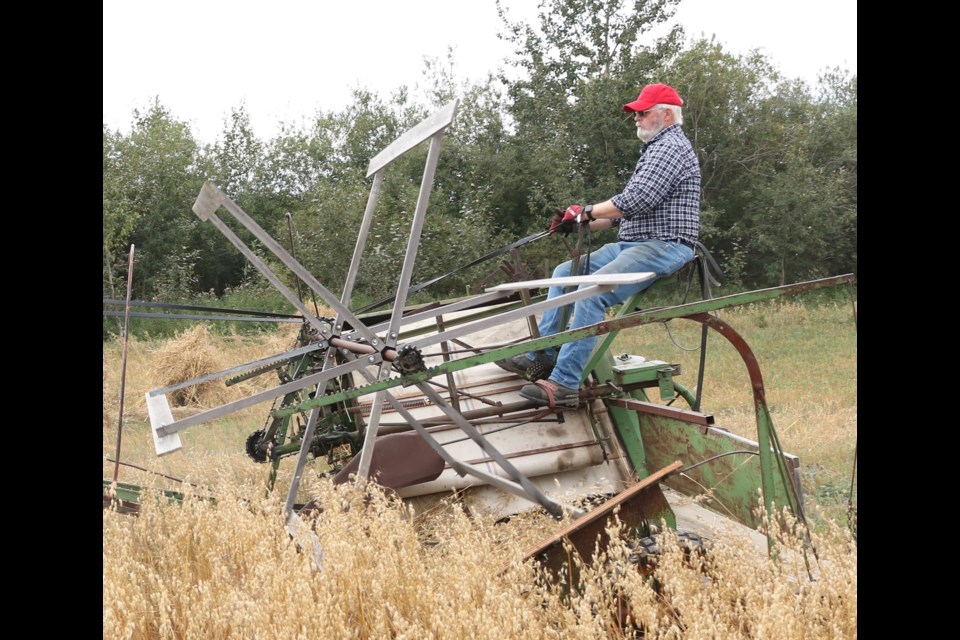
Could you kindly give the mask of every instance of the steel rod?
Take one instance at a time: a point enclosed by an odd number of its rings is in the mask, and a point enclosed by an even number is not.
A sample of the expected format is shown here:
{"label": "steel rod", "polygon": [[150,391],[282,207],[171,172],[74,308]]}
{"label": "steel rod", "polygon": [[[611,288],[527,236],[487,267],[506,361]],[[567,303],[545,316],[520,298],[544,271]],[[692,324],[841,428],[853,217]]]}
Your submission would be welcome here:
{"label": "steel rod", "polygon": [[123,331],[122,362],[119,398],[119,412],[116,451],[115,457],[116,461],[113,477],[115,483],[118,479],[119,473],[123,420],[125,389],[125,380],[129,335],[129,320],[135,246],[131,243],[128,264],[127,285]]}

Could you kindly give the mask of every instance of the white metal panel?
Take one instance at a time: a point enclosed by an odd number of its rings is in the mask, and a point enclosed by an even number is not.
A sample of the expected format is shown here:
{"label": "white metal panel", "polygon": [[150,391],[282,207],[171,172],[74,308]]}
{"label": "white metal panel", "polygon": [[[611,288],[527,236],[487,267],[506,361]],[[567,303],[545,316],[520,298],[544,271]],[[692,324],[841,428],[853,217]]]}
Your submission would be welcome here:
{"label": "white metal panel", "polygon": [[373,158],[368,165],[367,177],[371,176],[394,160],[419,144],[450,125],[455,117],[459,99],[455,99],[402,135]]}
{"label": "white metal panel", "polygon": [[158,456],[162,456],[180,449],[182,445],[179,433],[164,436],[158,435],[158,429],[174,422],[166,394],[151,395],[148,391],[145,396],[155,449]]}
{"label": "white metal panel", "polygon": [[517,282],[509,282],[484,289],[488,292],[507,291],[546,288],[554,286],[607,285],[614,285],[618,286],[645,282],[656,278],[656,272],[638,272],[636,273],[598,274],[560,277]]}

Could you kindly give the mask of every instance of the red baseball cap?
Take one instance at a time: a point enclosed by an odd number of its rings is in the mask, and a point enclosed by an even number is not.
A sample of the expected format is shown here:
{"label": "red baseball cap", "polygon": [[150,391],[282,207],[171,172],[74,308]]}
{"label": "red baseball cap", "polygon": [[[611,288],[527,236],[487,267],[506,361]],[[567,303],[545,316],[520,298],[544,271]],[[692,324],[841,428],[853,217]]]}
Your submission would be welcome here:
{"label": "red baseball cap", "polygon": [[675,89],[665,84],[658,83],[648,85],[644,87],[636,100],[623,106],[624,111],[628,113],[640,111],[644,111],[658,104],[667,104],[679,106],[683,106],[683,101]]}

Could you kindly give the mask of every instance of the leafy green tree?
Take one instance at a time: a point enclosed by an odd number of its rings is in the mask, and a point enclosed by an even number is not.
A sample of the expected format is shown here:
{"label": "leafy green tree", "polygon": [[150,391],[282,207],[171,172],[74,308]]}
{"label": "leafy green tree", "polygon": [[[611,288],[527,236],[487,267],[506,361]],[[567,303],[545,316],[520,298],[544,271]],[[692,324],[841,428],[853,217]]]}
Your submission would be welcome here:
{"label": "leafy green tree", "polygon": [[824,252],[817,259],[828,274],[857,272],[857,76],[834,68],[820,77],[818,87],[817,115],[811,135],[810,157],[819,170],[817,175],[831,183],[836,198],[821,211],[823,222],[829,233]]}
{"label": "leafy green tree", "polygon": [[[632,120],[618,108],[645,84],[662,81],[674,85],[686,99],[684,128],[697,150],[703,171],[703,238],[721,259],[732,282],[746,286],[762,286],[856,270],[857,136],[856,78],[836,69],[822,76],[814,94],[803,82],[787,79],[759,52],[735,57],[711,40],[701,39],[684,46],[679,27],[654,40],[650,31],[671,16],[679,0],[542,0],[537,25],[509,22],[504,11],[504,38],[514,45],[513,78],[504,73],[475,82],[458,82],[454,57],[425,61],[423,96],[417,98],[404,86],[385,96],[360,88],[342,112],[318,112],[306,128],[284,125],[276,139],[262,142],[253,133],[245,106],[232,110],[216,143],[199,150],[189,130],[156,101],[146,113],[135,112],[131,135],[103,131],[103,217],[104,295],[119,297],[130,242],[137,243],[136,297],[164,299],[234,294],[257,296],[263,283],[239,253],[207,224],[201,224],[190,210],[204,179],[210,178],[282,244],[292,242],[299,260],[336,294],[343,286],[372,183],[366,175],[369,160],[410,127],[455,97],[462,102],[456,120],[445,134],[413,279],[415,283],[449,272],[505,243],[545,227],[556,206],[606,199],[621,189],[634,169],[639,149]],[[388,167],[357,281],[354,303],[393,295],[403,259],[427,152],[426,142]],[[568,253],[559,238],[526,246],[524,258],[530,276],[544,276]],[[436,284],[429,292],[434,297],[456,295],[497,266],[491,262]],[[294,278],[254,242],[252,246],[295,289]]]}
{"label": "leafy green tree", "polygon": [[[713,40],[699,39],[669,64],[665,71],[685,98],[684,128],[697,150],[703,174],[703,239],[719,258],[732,282],[746,286],[768,286],[833,274],[843,259],[833,260],[828,256],[850,256],[849,240],[852,236],[855,268],[856,206],[856,123],[855,78],[851,113],[850,90],[834,85],[831,99],[814,97],[803,82],[783,78],[767,58],[755,52],[742,56],[731,55]],[[853,161],[841,159],[852,154]]]}
{"label": "leafy green tree", "polygon": [[124,158],[119,148],[122,144],[122,138],[118,134],[111,132],[104,126],[103,135],[103,296],[115,299],[125,297],[126,282],[125,275],[129,260],[124,260],[124,255],[128,256],[131,239],[138,220],[143,213],[135,208],[127,197],[123,177],[125,173],[122,164]]}
{"label": "leafy green tree", "polygon": [[[270,224],[270,219],[262,209],[262,199],[257,196],[263,191],[259,184],[265,146],[253,133],[246,108],[242,105],[232,110],[220,134],[214,143],[204,148],[200,162],[201,175],[212,182],[246,211],[262,226]],[[229,242],[208,223],[201,223],[196,228],[191,244],[198,250],[199,259],[195,267],[196,289],[202,292],[212,292],[217,295],[242,283],[247,261]],[[233,224],[230,216],[219,217],[249,244],[252,236],[238,225]]]}
{"label": "leafy green tree", "polygon": [[115,255],[119,238],[125,237],[137,246],[134,285],[134,296],[145,298],[155,296],[167,298],[183,297],[195,290],[196,281],[195,266],[200,254],[192,242],[197,221],[190,211],[203,180],[197,171],[198,149],[187,124],[172,117],[168,110],[156,100],[145,113],[134,111],[133,127],[130,136],[105,135],[104,205],[105,223],[111,230],[104,233],[105,245],[109,237],[110,249]]}

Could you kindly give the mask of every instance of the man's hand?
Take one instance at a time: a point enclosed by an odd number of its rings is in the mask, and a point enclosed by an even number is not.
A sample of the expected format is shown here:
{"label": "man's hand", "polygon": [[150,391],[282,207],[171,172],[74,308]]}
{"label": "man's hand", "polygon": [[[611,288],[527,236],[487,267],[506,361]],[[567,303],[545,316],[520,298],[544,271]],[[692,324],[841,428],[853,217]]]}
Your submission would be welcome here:
{"label": "man's hand", "polygon": [[573,204],[563,211],[559,210],[552,220],[549,230],[550,234],[559,232],[566,236],[573,231],[575,223],[588,223],[589,221],[586,216],[581,215],[583,207],[577,204]]}

